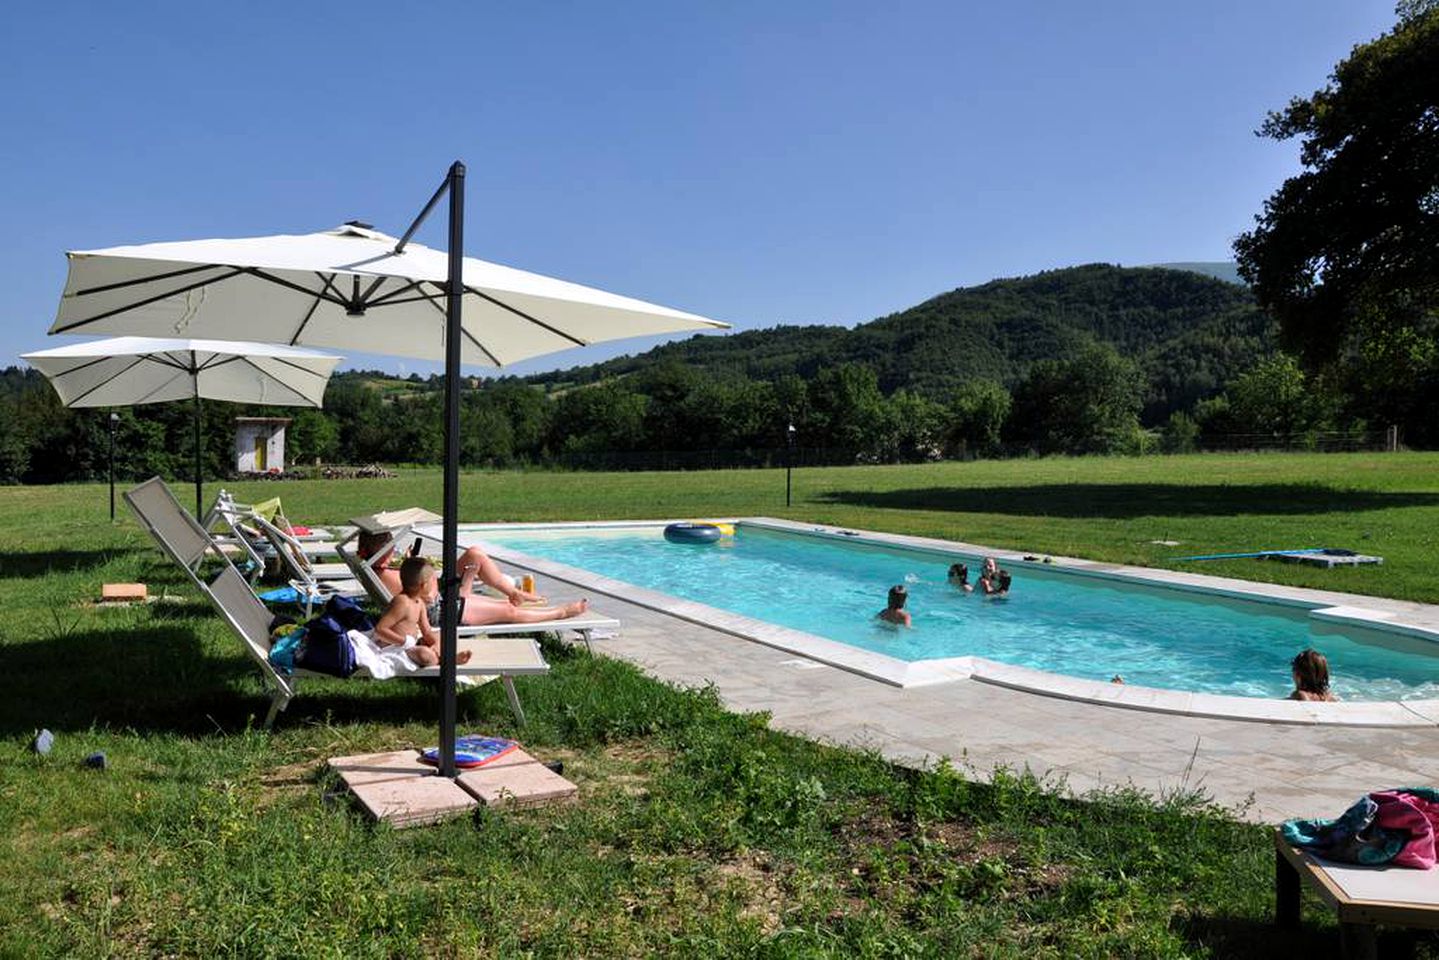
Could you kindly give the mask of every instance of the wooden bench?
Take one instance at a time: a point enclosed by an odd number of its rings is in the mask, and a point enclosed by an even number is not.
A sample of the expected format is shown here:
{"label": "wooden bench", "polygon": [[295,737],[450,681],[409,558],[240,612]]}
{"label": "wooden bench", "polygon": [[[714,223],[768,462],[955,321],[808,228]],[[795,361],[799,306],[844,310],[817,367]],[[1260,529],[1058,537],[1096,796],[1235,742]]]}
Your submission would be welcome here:
{"label": "wooden bench", "polygon": [[1439,869],[1419,870],[1401,867],[1376,867],[1326,861],[1309,852],[1290,846],[1276,827],[1275,916],[1277,925],[1291,930],[1299,926],[1301,883],[1307,883],[1329,907],[1335,909],[1340,928],[1343,957],[1359,960],[1377,957],[1376,927],[1380,925],[1431,930],[1439,928]]}

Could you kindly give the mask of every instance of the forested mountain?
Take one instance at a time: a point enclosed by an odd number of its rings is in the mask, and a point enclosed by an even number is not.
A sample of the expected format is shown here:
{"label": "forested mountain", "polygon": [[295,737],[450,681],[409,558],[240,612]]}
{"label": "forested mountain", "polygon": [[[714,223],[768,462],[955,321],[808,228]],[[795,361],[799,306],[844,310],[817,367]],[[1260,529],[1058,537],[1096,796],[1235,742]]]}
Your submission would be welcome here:
{"label": "forested mountain", "polygon": [[1098,342],[1137,362],[1145,378],[1144,419],[1152,423],[1211,394],[1274,350],[1273,329],[1245,288],[1185,269],[1127,268],[1094,263],[954,290],[908,309],[850,329],[821,326],[784,326],[723,336],[699,335],[634,356],[525,378],[552,388],[611,379],[675,361],[715,374],[737,374],[755,380],[772,380],[789,373],[809,379],[819,370],[849,361],[872,366],[884,394],[903,388],[936,400],[945,400],[964,382],[985,378],[1012,388],[1037,360],[1068,360]]}

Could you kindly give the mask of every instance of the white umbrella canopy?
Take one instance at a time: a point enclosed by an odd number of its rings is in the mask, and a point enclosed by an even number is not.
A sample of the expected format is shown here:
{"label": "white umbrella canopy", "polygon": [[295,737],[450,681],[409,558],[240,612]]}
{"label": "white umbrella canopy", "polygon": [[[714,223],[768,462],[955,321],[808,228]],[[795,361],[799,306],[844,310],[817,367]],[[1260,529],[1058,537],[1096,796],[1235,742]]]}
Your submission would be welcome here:
{"label": "white umbrella canopy", "polygon": [[[349,224],[315,234],[157,243],[68,253],[69,273],[52,333],[116,333],[260,340],[443,361],[448,255],[412,242],[395,254],[399,240],[361,225]],[[692,330],[726,329],[728,325],[689,313],[466,256],[463,261],[461,362],[467,365],[497,367],[560,350],[615,339]]]}
{"label": "white umbrella canopy", "polygon": [[319,407],[330,376],[342,358],[311,350],[273,344],[173,338],[119,337],[76,344],[25,354],[21,357],[47,377],[66,407],[127,406],[198,398],[283,406]]}
{"label": "white umbrella canopy", "polygon": [[194,401],[196,518],[202,514],[202,491],[200,403],[202,399],[283,406],[318,407],[333,370],[343,358],[302,348],[252,342],[137,337],[103,339],[25,354],[21,357],[46,376],[66,407],[114,407],[184,400]]}

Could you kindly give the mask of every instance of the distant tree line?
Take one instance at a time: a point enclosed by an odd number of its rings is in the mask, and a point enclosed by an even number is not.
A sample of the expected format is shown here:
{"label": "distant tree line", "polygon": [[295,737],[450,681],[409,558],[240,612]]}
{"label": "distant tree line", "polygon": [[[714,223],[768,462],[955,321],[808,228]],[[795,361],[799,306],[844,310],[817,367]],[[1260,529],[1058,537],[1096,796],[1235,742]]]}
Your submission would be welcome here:
{"label": "distant tree line", "polygon": [[[461,461],[466,467],[657,465],[646,453],[665,451],[677,465],[703,463],[683,454],[726,451],[718,464],[782,463],[791,423],[806,462],[871,463],[1034,454],[1087,454],[1180,451],[1227,444],[1228,437],[1290,437],[1308,432],[1364,428],[1343,397],[1281,353],[1266,357],[1212,395],[1157,421],[1143,417],[1147,382],[1138,364],[1105,345],[1091,343],[1064,360],[1037,360],[1012,387],[986,378],[969,379],[940,400],[904,387],[885,394],[874,367],[853,361],[822,368],[808,379],[789,372],[769,381],[663,361],[614,379],[551,390],[514,378],[486,381],[462,392]],[[290,416],[286,450],[289,463],[439,463],[443,448],[440,379],[396,381],[380,373],[340,373],[329,386],[322,411],[206,403],[202,409],[206,475],[225,476],[232,468],[234,416]],[[109,410],[65,410],[38,372],[14,367],[0,371],[0,482],[44,483],[100,479],[106,475],[110,437]],[[187,402],[115,410],[116,470],[121,477],[189,477],[193,462],[193,407]]]}

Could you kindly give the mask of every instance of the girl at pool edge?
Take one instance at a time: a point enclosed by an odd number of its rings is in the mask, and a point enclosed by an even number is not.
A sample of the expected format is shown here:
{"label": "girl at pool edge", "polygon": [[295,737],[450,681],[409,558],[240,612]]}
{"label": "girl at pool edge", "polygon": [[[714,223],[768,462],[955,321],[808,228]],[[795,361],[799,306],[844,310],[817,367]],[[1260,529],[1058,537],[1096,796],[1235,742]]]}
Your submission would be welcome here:
{"label": "girl at pool edge", "polygon": [[907,627],[912,626],[911,615],[903,609],[907,599],[907,588],[902,584],[891,587],[888,593],[887,607],[877,615],[879,619],[892,624]]}
{"label": "girl at pool edge", "polygon": [[1328,664],[1325,655],[1309,647],[1296,655],[1291,663],[1292,674],[1296,688],[1287,699],[1302,701],[1323,701],[1332,702],[1338,699],[1330,689]]}

